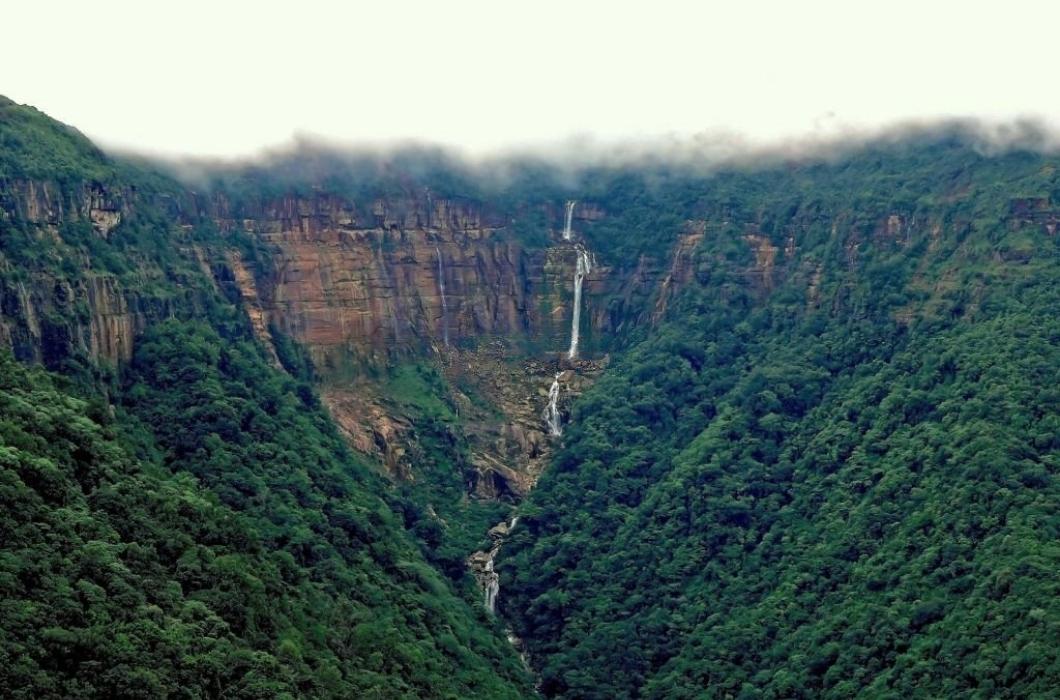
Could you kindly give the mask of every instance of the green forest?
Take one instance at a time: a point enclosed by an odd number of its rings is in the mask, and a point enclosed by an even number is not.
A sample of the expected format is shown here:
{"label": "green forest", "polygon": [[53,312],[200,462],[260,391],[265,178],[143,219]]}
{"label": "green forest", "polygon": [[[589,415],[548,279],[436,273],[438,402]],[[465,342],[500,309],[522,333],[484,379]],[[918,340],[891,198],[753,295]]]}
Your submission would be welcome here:
{"label": "green forest", "polygon": [[[555,463],[521,510],[523,527],[506,543],[500,558],[503,612],[537,661],[541,692],[551,698],[1053,697],[1060,684],[1060,605],[1058,598],[1060,503],[1056,474],[1060,458],[1060,282],[1057,238],[1032,215],[1015,214],[1027,197],[1041,207],[1060,187],[1054,163],[1029,152],[988,157],[949,133],[857,153],[845,161],[792,171],[722,173],[699,191],[684,177],[645,198],[682,216],[723,211],[732,223],[719,225],[697,251],[699,286],[686,293],[669,321],[623,349],[616,364],[579,402]],[[739,273],[748,255],[732,245],[742,212],[780,249],[787,235],[799,234],[795,273],[765,297]],[[830,305],[808,303],[805,270],[812,264]],[[632,252],[640,239],[599,226],[600,241]],[[878,222],[895,213],[915,224],[896,241]],[[633,207],[623,230],[646,232],[648,214]],[[836,219],[855,230],[856,247],[836,236]]]}
{"label": "green forest", "polygon": [[401,515],[408,508],[345,449],[307,386],[271,370],[252,341],[222,338],[205,324],[172,321],[148,332],[123,380],[116,407],[42,370],[26,370],[6,356],[2,361],[3,524],[1,685],[8,697],[380,697],[520,697],[527,689],[524,673],[484,618],[426,562]]}
{"label": "green forest", "polygon": [[[1060,207],[1060,158],[1029,149],[987,150],[960,124],[847,147],[817,157],[701,167],[656,161],[565,170],[533,160],[472,167],[440,151],[411,148],[382,157],[310,149],[243,166],[217,167],[192,187],[160,162],[107,155],[70,127],[0,97],[0,696],[15,698],[720,698],[1055,698],[1060,688]],[[273,327],[274,347],[265,348],[225,262],[234,250],[251,269],[270,254],[269,243],[246,229],[221,229],[206,215],[203,190],[240,212],[271,197],[323,191],[367,212],[373,197],[424,195],[477,203],[512,242],[543,258],[565,201],[577,199],[606,213],[578,221],[579,234],[610,276],[632,278],[652,254],[666,260],[690,229],[701,231],[688,263],[688,279],[655,317],[661,294],[601,301],[622,333],[587,332],[587,354],[609,361],[565,415],[564,433],[534,489],[522,501],[482,499],[469,491],[469,448],[438,359],[429,351],[350,369],[411,419],[418,447],[415,479],[401,482],[347,444],[321,399],[322,379],[306,349]],[[128,353],[112,363],[93,355],[89,305],[120,286],[141,322]],[[496,617],[486,612],[466,558],[489,543],[486,531],[513,513],[520,518],[496,556],[500,587]],[[86,197],[123,217],[105,236],[78,209]]]}
{"label": "green forest", "polygon": [[564,449],[523,510],[522,528],[506,543],[501,564],[504,612],[541,662],[542,691],[554,697],[966,697],[1049,697],[1060,682],[1058,658],[1058,519],[1055,473],[1060,457],[1060,333],[1056,289],[1051,283],[1028,292],[1032,303],[1009,302],[996,317],[952,328],[898,330],[882,322],[788,327],[756,315],[728,329],[712,317],[661,334],[632,351],[579,405]]}

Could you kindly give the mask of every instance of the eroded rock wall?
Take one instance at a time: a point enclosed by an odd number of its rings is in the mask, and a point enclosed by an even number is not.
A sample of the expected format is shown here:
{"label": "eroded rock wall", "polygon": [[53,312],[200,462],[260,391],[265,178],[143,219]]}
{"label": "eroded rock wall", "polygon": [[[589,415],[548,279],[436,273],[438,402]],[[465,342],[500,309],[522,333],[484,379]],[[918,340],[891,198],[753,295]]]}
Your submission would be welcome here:
{"label": "eroded rock wall", "polygon": [[[323,194],[236,207],[222,199],[216,204],[217,224],[222,230],[241,229],[261,241],[272,256],[257,273],[256,290],[242,284],[244,299],[256,298],[264,320],[304,344],[324,373],[355,357],[386,357],[397,353],[441,347],[446,342],[465,346],[498,337],[540,348],[563,348],[569,337],[571,309],[571,284],[576,262],[575,246],[557,240],[548,248],[529,249],[511,232],[511,221],[479,203],[422,197],[374,201],[361,205]],[[614,331],[624,321],[606,304],[593,301],[613,295],[620,285],[608,284],[611,269],[605,265],[596,267],[585,284],[588,325],[600,332]],[[602,216],[596,208],[586,208],[587,215]]]}

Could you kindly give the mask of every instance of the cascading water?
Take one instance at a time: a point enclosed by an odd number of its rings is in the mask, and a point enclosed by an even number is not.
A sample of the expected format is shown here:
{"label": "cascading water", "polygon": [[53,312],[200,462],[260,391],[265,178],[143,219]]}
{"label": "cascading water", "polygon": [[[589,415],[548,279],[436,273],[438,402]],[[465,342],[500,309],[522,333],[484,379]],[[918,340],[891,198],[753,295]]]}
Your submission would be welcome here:
{"label": "cascading water", "polygon": [[486,608],[491,614],[495,614],[496,610],[496,601],[499,594],[499,576],[494,570],[494,558],[499,547],[493,549],[486,564],[487,581],[486,582],[484,604]]}
{"label": "cascading water", "polygon": [[570,200],[566,202],[565,226],[562,234],[565,241],[572,241],[572,221],[574,208],[576,204],[576,200]]}
{"label": "cascading water", "polygon": [[484,607],[493,615],[496,611],[496,603],[500,592],[499,576],[494,569],[494,561],[503,543],[505,537],[511,533],[519,520],[518,516],[513,516],[508,522],[499,524],[490,530],[490,536],[496,541],[489,551],[482,550],[473,554],[469,560],[470,565],[483,589],[484,597]]}
{"label": "cascading water", "polygon": [[442,310],[443,332],[443,336],[445,347],[449,348],[449,336],[448,311],[445,287],[443,258],[439,248],[436,246],[438,284]]}
{"label": "cascading water", "polygon": [[557,373],[550,388],[548,398],[548,403],[543,413],[543,417],[548,427],[550,436],[557,437],[562,435],[562,431],[558,406],[558,401],[560,392],[559,373]]}
{"label": "cascading water", "polygon": [[582,287],[585,277],[592,269],[591,259],[588,252],[579,245],[578,249],[578,258],[574,280],[574,292],[571,341],[568,355],[569,359],[576,359],[579,339]]}

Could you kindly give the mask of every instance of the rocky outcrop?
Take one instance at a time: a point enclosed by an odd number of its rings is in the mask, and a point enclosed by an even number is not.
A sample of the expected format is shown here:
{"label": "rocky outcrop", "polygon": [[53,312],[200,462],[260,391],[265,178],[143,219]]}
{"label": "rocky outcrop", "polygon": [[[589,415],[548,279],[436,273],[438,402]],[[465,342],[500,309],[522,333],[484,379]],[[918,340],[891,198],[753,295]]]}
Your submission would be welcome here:
{"label": "rocky outcrop", "polygon": [[238,293],[239,298],[250,322],[251,328],[256,338],[260,341],[273,365],[277,367],[281,366],[275,348],[272,336],[265,313],[260,304],[260,298],[254,273],[244,264],[242,253],[237,250],[229,250],[224,252],[227,270],[231,272],[231,280]]}
{"label": "rocky outcrop", "polygon": [[544,405],[538,386],[543,380],[533,360],[514,361],[506,345],[498,341],[448,358],[444,369],[451,385],[464,387],[481,399],[474,401],[467,398],[458,401],[469,447],[470,459],[477,476],[470,486],[474,493],[485,498],[523,497],[531,490],[544,467],[552,446],[540,416]]}
{"label": "rocky outcrop", "polygon": [[174,303],[142,295],[139,291],[126,289],[113,275],[87,275],[73,281],[49,278],[20,281],[0,280],[0,339],[19,359],[56,366],[66,357],[79,353],[93,360],[113,364],[131,359],[135,338],[151,321],[168,317],[177,306],[192,314],[198,305],[189,296],[188,303]]}
{"label": "rocky outcrop", "polygon": [[670,302],[679,290],[692,282],[694,278],[694,271],[693,267],[694,253],[701,243],[706,233],[707,222],[703,221],[689,221],[679,238],[671,259],[670,267],[659,288],[652,314],[652,322],[657,323],[664,315]]}
{"label": "rocky outcrop", "polygon": [[120,224],[133,192],[127,188],[109,188],[99,183],[84,182],[74,186],[61,186],[53,182],[25,180],[0,181],[0,217],[16,223],[33,225],[42,228],[54,236],[62,224],[83,221],[87,221],[97,235],[106,238],[115,227]]}
{"label": "rocky outcrop", "polygon": [[369,389],[331,386],[322,391],[321,398],[348,444],[360,453],[375,457],[390,475],[398,479],[411,480],[415,478],[413,467],[407,456],[409,450],[411,422],[387,405]]}
{"label": "rocky outcrop", "polygon": [[133,190],[125,188],[108,188],[100,183],[60,184],[46,181],[0,180],[0,225],[28,237],[47,240],[67,272],[59,275],[46,267],[12,261],[0,255],[0,339],[19,359],[57,366],[64,358],[77,354],[113,364],[131,358],[135,337],[152,320],[169,315],[171,306],[179,305],[191,312],[200,305],[173,298],[159,299],[143,291],[148,283],[131,287],[119,280],[117,275],[98,270],[81,247],[63,247],[63,237],[71,226],[73,235],[84,236],[86,225],[91,234],[106,239],[128,213]]}
{"label": "rocky outcrop", "polygon": [[779,247],[773,244],[770,238],[760,234],[751,232],[744,235],[744,239],[750,247],[754,255],[754,264],[747,271],[747,275],[754,285],[765,292],[772,291],[775,285],[774,272],[777,254]]}
{"label": "rocky outcrop", "polygon": [[1060,211],[1054,207],[1048,197],[1032,197],[1028,198],[1018,198],[1010,200],[1008,221],[1010,229],[1018,229],[1025,226],[1034,226],[1039,227],[1050,236],[1056,235],[1057,230],[1060,225]]}
{"label": "rocky outcrop", "polygon": [[[533,488],[548,462],[555,444],[555,438],[549,437],[543,411],[548,401],[548,390],[553,380],[557,378],[561,386],[559,405],[562,420],[569,420],[569,408],[575,398],[591,384],[607,364],[607,358],[575,361],[576,370],[569,367],[570,361],[557,357],[546,361],[532,358],[513,360],[499,342],[472,352],[449,357],[444,370],[452,385],[466,387],[480,397],[488,397],[488,403],[467,400],[461,403],[466,434],[477,477],[470,490],[482,498],[522,498]],[[568,365],[568,369],[559,371],[561,365]]]}

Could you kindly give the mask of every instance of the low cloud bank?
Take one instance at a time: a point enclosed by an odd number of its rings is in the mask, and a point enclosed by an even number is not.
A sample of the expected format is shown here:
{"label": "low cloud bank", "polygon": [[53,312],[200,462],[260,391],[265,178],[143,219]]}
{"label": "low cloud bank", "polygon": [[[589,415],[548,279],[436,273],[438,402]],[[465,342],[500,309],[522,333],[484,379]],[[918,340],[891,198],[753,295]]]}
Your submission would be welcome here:
{"label": "low cloud bank", "polygon": [[484,190],[502,189],[531,175],[550,178],[561,188],[576,190],[583,179],[600,170],[639,169],[707,176],[720,170],[762,169],[794,164],[838,162],[868,148],[917,148],[945,142],[958,143],[989,157],[1015,151],[1030,151],[1049,154],[1060,151],[1060,133],[1036,119],[995,122],[973,119],[954,119],[943,121],[912,121],[877,129],[851,129],[772,142],[756,141],[734,133],[708,132],[692,136],[667,136],[608,141],[582,135],[551,144],[515,147],[487,155],[473,156],[459,149],[412,141],[371,144],[349,144],[303,135],[288,143],[242,159],[172,159],[140,154],[121,154],[150,162],[199,190],[264,176],[279,186],[302,184],[322,185],[383,180],[412,184],[440,179]]}

